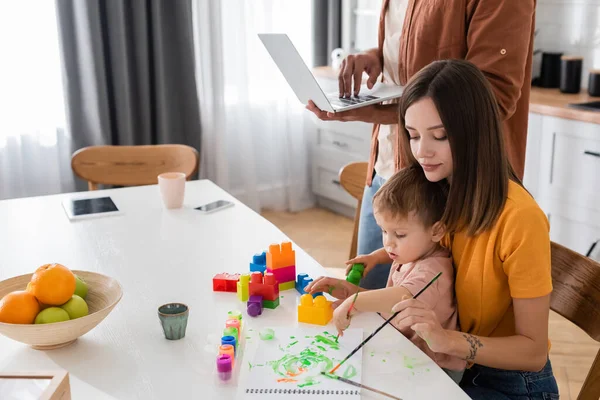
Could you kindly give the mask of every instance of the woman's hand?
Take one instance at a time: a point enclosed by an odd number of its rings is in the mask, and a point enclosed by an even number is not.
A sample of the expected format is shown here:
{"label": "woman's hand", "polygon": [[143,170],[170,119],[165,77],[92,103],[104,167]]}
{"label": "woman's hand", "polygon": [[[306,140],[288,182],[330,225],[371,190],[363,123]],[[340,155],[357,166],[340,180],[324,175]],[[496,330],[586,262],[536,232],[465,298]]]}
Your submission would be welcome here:
{"label": "woman's hand", "polygon": [[336,309],[342,302],[342,301],[355,294],[357,290],[360,290],[358,286],[354,285],[348,281],[329,277],[319,277],[308,285],[304,290],[308,293],[312,294],[318,292],[324,292],[329,294],[340,301],[335,302],[331,305]]}
{"label": "woman's hand", "polygon": [[440,324],[434,311],[425,304],[417,299],[413,299],[405,296],[402,301],[398,303],[392,308],[392,312],[400,312],[394,320],[396,328],[401,329],[410,328],[416,332],[418,336],[425,340],[430,349],[435,352],[448,353],[451,347],[451,336]]}
{"label": "woman's hand", "polygon": [[343,337],[343,331],[349,327],[350,323],[350,318],[354,313],[351,315],[349,315],[349,311],[351,307],[353,301],[353,297],[349,297],[340,304],[335,310],[333,316],[333,322],[336,328],[339,335]]}
{"label": "woman's hand", "polygon": [[337,121],[346,122],[359,121],[369,123],[385,124],[389,125],[398,123],[398,118],[397,105],[392,104],[384,105],[379,104],[361,107],[346,111],[333,113],[331,112],[323,111],[317,107],[313,101],[309,99],[309,103],[305,108],[312,112],[321,120],[324,121]]}
{"label": "woman's hand", "polygon": [[367,81],[367,86],[370,90],[375,84],[379,76],[382,72],[382,63],[376,48],[362,53],[348,55],[342,62],[338,76],[339,90],[340,97],[350,97],[353,92],[355,96],[359,94],[362,81],[363,72],[367,73],[369,77]]}

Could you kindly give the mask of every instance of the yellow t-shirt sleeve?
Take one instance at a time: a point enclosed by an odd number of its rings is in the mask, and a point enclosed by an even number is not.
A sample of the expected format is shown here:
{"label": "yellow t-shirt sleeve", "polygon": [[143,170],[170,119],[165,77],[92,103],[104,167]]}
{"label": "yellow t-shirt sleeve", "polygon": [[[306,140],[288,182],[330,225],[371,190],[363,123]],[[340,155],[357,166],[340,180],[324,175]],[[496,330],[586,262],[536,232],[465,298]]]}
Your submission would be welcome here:
{"label": "yellow t-shirt sleeve", "polygon": [[516,210],[507,216],[501,235],[500,257],[503,263],[503,268],[508,280],[511,297],[516,298],[533,298],[548,295],[552,290],[551,263],[551,251],[548,220],[542,210],[537,207],[532,206]]}

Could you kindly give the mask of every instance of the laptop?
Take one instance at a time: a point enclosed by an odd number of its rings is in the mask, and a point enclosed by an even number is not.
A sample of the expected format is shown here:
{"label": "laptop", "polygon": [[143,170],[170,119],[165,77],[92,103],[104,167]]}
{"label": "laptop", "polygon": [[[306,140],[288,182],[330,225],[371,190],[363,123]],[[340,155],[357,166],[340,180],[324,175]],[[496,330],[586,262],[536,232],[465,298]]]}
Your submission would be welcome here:
{"label": "laptop", "polygon": [[299,100],[306,105],[311,99],[321,110],[336,113],[378,103],[402,96],[403,87],[377,82],[372,89],[368,89],[366,84],[362,84],[358,96],[353,96],[349,98],[340,98],[338,91],[331,93],[324,93],[317,81],[291,41],[287,34],[257,34],[263,44],[282,73]]}

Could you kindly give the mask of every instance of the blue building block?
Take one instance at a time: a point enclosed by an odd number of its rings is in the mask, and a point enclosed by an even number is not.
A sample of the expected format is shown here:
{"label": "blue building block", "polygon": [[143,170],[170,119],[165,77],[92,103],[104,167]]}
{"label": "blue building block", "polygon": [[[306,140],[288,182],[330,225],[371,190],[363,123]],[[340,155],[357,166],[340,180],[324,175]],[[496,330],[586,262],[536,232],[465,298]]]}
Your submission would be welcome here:
{"label": "blue building block", "polygon": [[261,254],[257,254],[253,256],[253,260],[250,264],[250,272],[260,272],[264,274],[266,270],[266,253],[264,250]]}
{"label": "blue building block", "polygon": [[[307,294],[304,290],[305,287],[313,281],[313,279],[309,277],[307,273],[302,273],[297,275],[297,279],[295,285],[296,290],[302,295]],[[314,299],[316,296],[323,295],[323,293],[322,292],[318,292],[311,295]]]}

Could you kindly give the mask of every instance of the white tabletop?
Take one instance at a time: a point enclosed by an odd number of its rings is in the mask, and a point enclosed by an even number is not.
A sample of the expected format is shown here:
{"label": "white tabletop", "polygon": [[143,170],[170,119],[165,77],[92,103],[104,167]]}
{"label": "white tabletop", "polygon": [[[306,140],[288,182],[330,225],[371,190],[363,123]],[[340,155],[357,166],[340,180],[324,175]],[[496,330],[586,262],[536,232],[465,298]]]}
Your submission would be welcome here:
{"label": "white tabletop", "polygon": [[[70,372],[73,399],[182,399],[203,398],[234,399],[236,390],[235,385],[222,385],[215,377],[211,341],[222,332],[227,311],[237,309],[244,313],[245,329],[259,330],[267,326],[296,326],[296,303],[299,296],[296,291],[283,291],[280,308],[266,311],[258,319],[247,316],[244,306],[233,293],[216,293],[212,291],[212,277],[219,272],[246,272],[253,254],[266,250],[269,244],[289,240],[280,230],[211,182],[204,180],[187,182],[184,209],[163,210],[157,186],[150,186],[0,201],[0,280],[34,271],[41,264],[59,262],[70,268],[99,272],[116,278],[123,286],[124,296],[112,313],[97,327],[68,347],[44,352],[0,336],[0,371],[31,371],[61,368]],[[432,361],[393,328],[387,327],[363,348],[363,383],[391,393],[404,399],[431,398],[462,399],[469,398]],[[70,222],[60,203],[66,197],[110,195],[124,215]],[[164,339],[157,315],[157,307],[167,302],[182,302],[189,305],[190,313],[186,337],[178,342]],[[305,272],[315,278],[326,271],[295,244],[297,272]],[[205,216],[192,208],[217,199],[227,199],[235,202],[236,206]],[[353,327],[363,327],[367,335],[384,321],[377,314],[363,314],[353,320]],[[415,368],[407,368],[404,357],[416,358]],[[372,398],[364,390],[362,398]]]}

